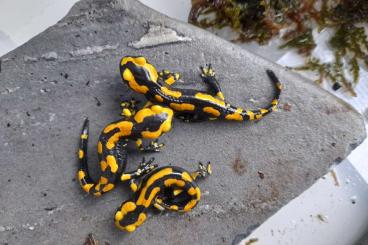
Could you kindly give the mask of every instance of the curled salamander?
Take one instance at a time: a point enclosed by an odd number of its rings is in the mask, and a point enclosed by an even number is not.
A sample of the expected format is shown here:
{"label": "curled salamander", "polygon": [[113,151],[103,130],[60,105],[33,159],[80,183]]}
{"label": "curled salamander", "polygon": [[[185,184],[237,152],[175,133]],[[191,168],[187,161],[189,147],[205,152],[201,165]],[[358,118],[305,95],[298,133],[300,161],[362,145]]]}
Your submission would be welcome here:
{"label": "curled salamander", "polygon": [[240,121],[247,121],[258,120],[276,109],[278,104],[282,86],[279,80],[272,70],[266,70],[268,77],[274,84],[276,88],[276,92],[273,100],[267,107],[256,110],[248,110],[238,107],[233,106],[226,102],[214,72],[211,66],[201,67],[201,80],[209,86],[209,91],[200,91],[192,89],[186,89],[174,88],[168,87],[180,79],[180,74],[166,70],[158,72],[154,66],[148,62],[146,58],[141,56],[139,57],[126,56],[121,59],[120,66],[120,70],[123,81],[133,90],[138,93],[144,94],[147,100],[155,104],[160,104],[169,107],[175,111],[175,116],[187,122],[222,119]]}
{"label": "curled salamander", "polygon": [[[127,146],[129,141],[135,141],[138,149],[142,151],[159,151],[163,144],[159,144],[156,139],[171,129],[172,125],[173,111],[169,108],[163,107],[159,105],[152,105],[142,109],[134,114],[134,101],[122,103],[124,114],[129,114],[129,116],[125,116],[120,120],[109,124],[101,132],[97,146],[99,162],[102,172],[97,182],[90,177],[88,169],[87,156],[87,151],[89,123],[88,119],[85,120],[80,138],[79,160],[78,179],[83,190],[88,193],[98,196],[113,189],[119,176],[124,173],[127,163]],[[151,162],[143,162],[140,167],[131,175],[139,176],[147,173],[155,167]],[[142,139],[154,139],[148,146],[144,147]]]}
{"label": "curled salamander", "polygon": [[[130,199],[122,203],[115,215],[115,225],[120,229],[132,232],[146,220],[147,216],[147,211],[150,207],[154,207],[162,211],[164,210],[168,210],[180,212],[188,212],[196,206],[200,199],[200,190],[195,180],[199,177],[205,177],[211,173],[211,165],[208,163],[207,167],[203,166],[200,162],[198,170],[191,173],[182,168],[175,166],[167,166],[156,168],[144,176],[138,183],[136,178],[134,178],[130,186],[135,195]],[[122,180],[128,180],[134,177],[130,174],[122,174]]]}

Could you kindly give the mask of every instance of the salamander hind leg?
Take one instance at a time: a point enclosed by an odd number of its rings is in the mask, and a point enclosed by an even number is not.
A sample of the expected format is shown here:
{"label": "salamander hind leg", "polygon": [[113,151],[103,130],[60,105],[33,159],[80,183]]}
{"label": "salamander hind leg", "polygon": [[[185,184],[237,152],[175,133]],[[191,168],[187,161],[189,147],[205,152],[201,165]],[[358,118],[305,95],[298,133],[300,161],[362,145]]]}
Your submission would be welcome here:
{"label": "salamander hind leg", "polygon": [[222,100],[224,100],[224,96],[221,90],[221,88],[219,84],[215,75],[215,72],[212,67],[210,63],[209,65],[206,65],[206,67],[200,67],[201,71],[201,73],[200,75],[203,82],[207,84],[210,88],[210,93]]}
{"label": "salamander hind leg", "polygon": [[198,169],[195,171],[191,172],[191,176],[195,181],[198,177],[205,178],[212,174],[212,169],[210,161],[209,163],[208,161],[206,166],[204,166],[200,161],[198,164]]}

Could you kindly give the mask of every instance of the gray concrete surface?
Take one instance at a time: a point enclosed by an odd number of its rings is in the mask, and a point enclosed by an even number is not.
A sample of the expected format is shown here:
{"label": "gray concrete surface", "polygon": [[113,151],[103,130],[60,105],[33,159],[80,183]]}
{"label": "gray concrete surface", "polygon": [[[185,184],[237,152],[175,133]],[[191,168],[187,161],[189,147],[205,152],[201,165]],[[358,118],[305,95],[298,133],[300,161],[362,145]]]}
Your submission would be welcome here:
{"label": "gray concrete surface", "polygon": [[[230,244],[236,237],[262,222],[307,188],[318,178],[325,174],[332,163],[343,158],[365,138],[363,118],[349,106],[306,80],[208,33],[186,24],[175,21],[153,11],[134,0],[83,0],[76,4],[65,18],[21,47],[1,58],[0,87],[0,157],[0,242],[11,244],[82,244],[90,232],[102,243],[119,244]],[[231,103],[248,108],[256,108],[267,104],[272,97],[273,89],[264,72],[266,68],[274,69],[286,88],[282,94],[280,110],[255,123],[211,122],[188,124],[176,121],[172,132],[160,139],[167,144],[162,153],[154,154],[159,165],[172,164],[194,170],[198,161],[212,161],[214,175],[200,183],[203,195],[200,205],[190,213],[181,215],[175,213],[153,214],[143,226],[133,234],[126,234],[115,229],[112,219],[116,209],[129,195],[129,188],[123,185],[99,199],[84,195],[75,180],[78,135],[85,115],[91,119],[90,164],[96,166],[96,143],[98,135],[104,125],[118,118],[120,97],[129,98],[133,95],[121,81],[118,71],[118,62],[122,55],[144,55],[160,69],[166,68],[181,72],[185,81],[177,83],[183,87],[202,87],[198,74],[200,65],[212,63],[216,70],[226,97]],[[150,25],[162,25],[187,41],[155,46],[135,48],[127,46],[145,37]],[[142,156],[132,152],[128,168],[135,168]]]}

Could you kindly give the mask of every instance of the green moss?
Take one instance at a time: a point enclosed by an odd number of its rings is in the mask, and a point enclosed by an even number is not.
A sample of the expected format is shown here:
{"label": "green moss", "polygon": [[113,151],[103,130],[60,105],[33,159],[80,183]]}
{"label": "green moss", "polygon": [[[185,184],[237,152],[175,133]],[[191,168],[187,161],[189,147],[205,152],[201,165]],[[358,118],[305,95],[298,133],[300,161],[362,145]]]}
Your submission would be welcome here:
{"label": "green moss", "polygon": [[[320,76],[319,83],[324,79],[334,85],[337,83],[355,95],[353,88],[359,79],[360,65],[364,64],[368,66],[368,44],[366,32],[359,24],[368,22],[368,1],[364,0],[193,0],[193,6],[189,18],[190,22],[204,28],[212,27],[217,28],[230,27],[239,35],[234,41],[243,42],[256,41],[261,44],[265,44],[274,37],[279,35],[281,29],[287,28],[288,32],[281,37],[286,42],[279,48],[293,48],[306,57],[307,62],[301,68],[318,72]],[[336,29],[335,35],[330,39],[329,44],[335,54],[335,63],[325,64],[311,57],[311,52],[315,47],[311,29],[316,23],[319,30],[329,27]],[[344,63],[348,66],[352,80],[347,79],[343,71]]]}

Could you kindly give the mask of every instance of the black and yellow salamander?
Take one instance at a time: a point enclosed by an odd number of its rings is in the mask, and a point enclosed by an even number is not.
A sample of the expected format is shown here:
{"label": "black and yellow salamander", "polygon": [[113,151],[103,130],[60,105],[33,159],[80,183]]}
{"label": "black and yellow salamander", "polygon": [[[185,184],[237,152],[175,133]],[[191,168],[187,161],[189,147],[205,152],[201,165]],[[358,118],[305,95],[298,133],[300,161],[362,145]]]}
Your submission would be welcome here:
{"label": "black and yellow salamander", "polygon": [[130,174],[123,174],[121,177],[121,181],[130,180],[134,178],[130,186],[135,195],[130,199],[122,203],[115,215],[115,224],[119,229],[131,232],[135,231],[137,227],[143,224],[147,217],[147,212],[150,207],[154,207],[162,211],[165,210],[169,210],[179,212],[187,212],[191,210],[196,206],[200,199],[200,190],[195,180],[199,177],[205,177],[211,174],[211,166],[209,162],[206,167],[200,163],[198,170],[191,173],[179,167],[173,166],[167,166],[156,168],[141,178],[143,179],[138,183],[136,178]]}
{"label": "black and yellow salamander", "polygon": [[[88,119],[85,120],[80,137],[80,146],[78,154],[79,162],[77,177],[82,188],[86,192],[98,196],[113,189],[118,178],[124,173],[127,163],[127,146],[129,141],[135,141],[137,148],[142,151],[159,151],[163,144],[159,144],[157,140],[161,135],[169,131],[172,127],[173,111],[169,108],[158,105],[150,105],[140,110],[135,113],[135,101],[122,103],[123,114],[123,118],[106,126],[101,133],[98,142],[97,147],[99,162],[102,173],[97,182],[92,179],[89,174],[87,160],[87,151],[89,123]],[[140,166],[136,171],[129,173],[132,176],[140,176],[149,172],[155,167],[152,163],[153,159],[147,162],[143,160]],[[143,139],[152,139],[153,141],[147,146],[143,146]]]}
{"label": "black and yellow salamander", "polygon": [[180,78],[180,74],[165,70],[158,72],[154,66],[148,62],[146,58],[141,56],[139,57],[126,56],[121,59],[120,64],[120,70],[123,81],[133,90],[138,93],[144,94],[147,100],[155,104],[160,104],[169,107],[175,111],[175,116],[189,122],[222,119],[240,121],[247,121],[258,120],[276,109],[278,104],[282,86],[279,80],[272,70],[266,70],[268,77],[274,84],[276,88],[276,92],[274,98],[268,107],[256,110],[248,110],[238,107],[233,106],[226,102],[211,65],[205,67],[201,67],[201,80],[209,86],[209,91],[205,92],[189,89],[170,88],[170,85],[174,83]]}

